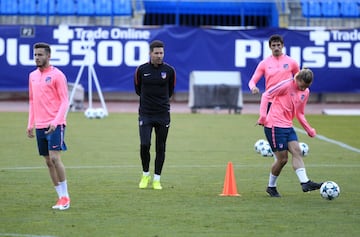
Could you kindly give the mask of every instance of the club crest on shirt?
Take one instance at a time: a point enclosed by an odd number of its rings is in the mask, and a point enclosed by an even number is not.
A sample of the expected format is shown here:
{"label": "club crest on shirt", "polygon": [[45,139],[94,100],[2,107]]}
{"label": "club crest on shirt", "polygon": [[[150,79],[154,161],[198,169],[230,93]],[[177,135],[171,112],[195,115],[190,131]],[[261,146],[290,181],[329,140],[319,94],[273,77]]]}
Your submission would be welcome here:
{"label": "club crest on shirt", "polygon": [[289,67],[289,65],[288,64],[284,64],[283,67],[284,69],[288,69]]}
{"label": "club crest on shirt", "polygon": [[46,84],[50,84],[51,82],[51,77],[49,76],[45,78],[45,82]]}
{"label": "club crest on shirt", "polygon": [[284,146],[284,144],[279,144],[279,148],[282,149]]}
{"label": "club crest on shirt", "polygon": [[300,100],[303,101],[305,97],[305,95],[303,94],[301,94]]}
{"label": "club crest on shirt", "polygon": [[167,73],[165,72],[161,72],[161,75],[162,79],[166,79]]}

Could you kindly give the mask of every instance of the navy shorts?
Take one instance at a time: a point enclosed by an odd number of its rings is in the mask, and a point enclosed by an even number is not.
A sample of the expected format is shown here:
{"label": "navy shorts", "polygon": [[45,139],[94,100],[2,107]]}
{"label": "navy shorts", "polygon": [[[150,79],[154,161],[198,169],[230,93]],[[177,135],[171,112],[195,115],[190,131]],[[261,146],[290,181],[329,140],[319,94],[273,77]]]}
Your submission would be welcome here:
{"label": "navy shorts", "polygon": [[272,151],[281,151],[288,150],[288,143],[292,141],[297,141],[298,139],[297,135],[295,131],[292,127],[290,128],[283,128],[275,127],[271,128],[265,127],[264,130],[267,139],[272,149]]}
{"label": "navy shorts", "polygon": [[40,155],[43,156],[48,156],[49,154],[49,150],[63,150],[63,151],[67,150],[66,143],[65,145],[64,139],[65,129],[65,125],[58,125],[54,131],[48,134],[44,134],[48,129],[49,128],[37,129],[36,128],[36,133],[38,149]]}

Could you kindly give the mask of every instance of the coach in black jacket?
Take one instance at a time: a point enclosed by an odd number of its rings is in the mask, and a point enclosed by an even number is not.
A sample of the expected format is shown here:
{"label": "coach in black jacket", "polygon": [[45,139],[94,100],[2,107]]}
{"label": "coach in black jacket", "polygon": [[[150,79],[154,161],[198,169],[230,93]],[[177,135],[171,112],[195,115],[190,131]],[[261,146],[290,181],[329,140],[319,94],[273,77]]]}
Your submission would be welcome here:
{"label": "coach in black jacket", "polygon": [[141,180],[139,184],[139,189],[147,188],[151,179],[149,168],[150,164],[150,156],[151,136],[153,127],[155,131],[156,141],[156,152],[154,174],[152,185],[153,189],[161,190],[162,188],[160,181],[160,177],[165,159],[165,151],[168,132],[170,125],[170,97],[172,96],[176,82],[176,73],[173,67],[163,62],[164,54],[164,42],[157,40],[155,40],[150,43],[150,62],[141,65],[136,69],[134,82],[136,94],[140,96],[139,111],[139,124],[140,146],[140,154],[143,172]]}

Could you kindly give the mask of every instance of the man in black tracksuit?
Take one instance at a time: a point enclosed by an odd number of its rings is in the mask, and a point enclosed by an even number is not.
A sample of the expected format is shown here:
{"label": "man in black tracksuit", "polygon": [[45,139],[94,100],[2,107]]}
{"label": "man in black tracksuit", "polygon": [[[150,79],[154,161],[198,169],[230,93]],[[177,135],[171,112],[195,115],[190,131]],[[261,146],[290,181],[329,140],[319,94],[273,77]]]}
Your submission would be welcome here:
{"label": "man in black tracksuit", "polygon": [[136,94],[140,96],[139,115],[140,154],[143,172],[141,180],[139,184],[140,189],[146,188],[150,182],[150,173],[149,169],[150,161],[150,156],[151,136],[153,128],[155,129],[156,143],[156,151],[154,175],[152,185],[154,189],[162,189],[160,182],[160,177],[165,158],[166,141],[170,124],[170,97],[172,96],[176,82],[176,73],[173,67],[163,62],[164,54],[164,42],[157,40],[150,43],[150,62],[141,65],[136,69],[134,82]]}

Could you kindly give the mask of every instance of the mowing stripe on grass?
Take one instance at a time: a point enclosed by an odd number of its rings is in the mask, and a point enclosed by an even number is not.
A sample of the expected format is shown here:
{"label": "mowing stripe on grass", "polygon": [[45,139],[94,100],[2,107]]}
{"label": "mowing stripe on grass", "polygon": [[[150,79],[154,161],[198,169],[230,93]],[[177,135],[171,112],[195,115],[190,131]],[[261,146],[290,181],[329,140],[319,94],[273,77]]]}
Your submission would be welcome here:
{"label": "mowing stripe on grass", "polygon": [[[316,135],[316,138],[330,143],[335,144],[339,146],[348,150],[354,151],[355,152],[360,153],[360,149],[356,148],[346,144],[339,141],[334,140],[326,137],[322,135]],[[301,129],[294,127],[295,131],[305,134],[307,134],[307,132],[302,129]]]}
{"label": "mowing stripe on grass", "polygon": [[[130,168],[139,169],[138,165],[114,165],[110,166],[68,166],[65,168],[70,169],[117,169]],[[220,164],[218,165],[171,165],[165,166],[170,169],[172,168],[175,169],[182,169],[205,168],[226,168],[226,164]],[[349,164],[340,164],[342,165],[334,164],[309,164],[308,167],[317,167],[340,168],[360,168],[360,163],[359,165]],[[29,170],[44,169],[48,169],[45,167],[37,167],[32,167],[0,167],[0,170]],[[233,166],[238,169],[247,168],[261,168],[268,167],[271,163],[267,163],[263,165],[243,165],[239,164]]]}
{"label": "mowing stripe on grass", "polygon": [[24,234],[8,233],[0,233],[0,236],[9,237],[56,237],[54,236],[42,235],[38,235]]}

